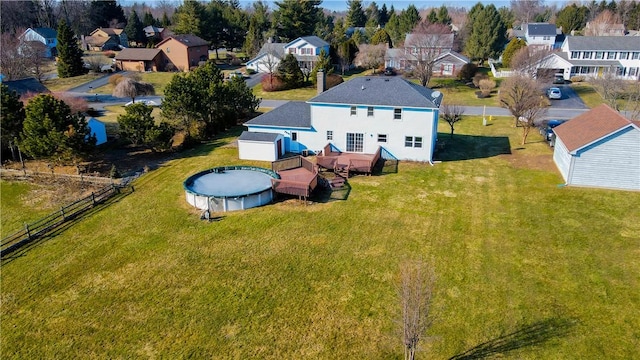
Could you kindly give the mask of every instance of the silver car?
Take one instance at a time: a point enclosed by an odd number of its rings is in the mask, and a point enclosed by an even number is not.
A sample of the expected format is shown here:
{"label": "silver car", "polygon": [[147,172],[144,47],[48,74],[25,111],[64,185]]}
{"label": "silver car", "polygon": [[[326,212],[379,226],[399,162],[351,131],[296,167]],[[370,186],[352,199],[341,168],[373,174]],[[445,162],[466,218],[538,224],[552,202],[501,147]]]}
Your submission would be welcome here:
{"label": "silver car", "polygon": [[549,88],[547,92],[547,97],[550,99],[560,99],[562,98],[562,94],[560,89],[556,87],[551,87],[553,88]]}

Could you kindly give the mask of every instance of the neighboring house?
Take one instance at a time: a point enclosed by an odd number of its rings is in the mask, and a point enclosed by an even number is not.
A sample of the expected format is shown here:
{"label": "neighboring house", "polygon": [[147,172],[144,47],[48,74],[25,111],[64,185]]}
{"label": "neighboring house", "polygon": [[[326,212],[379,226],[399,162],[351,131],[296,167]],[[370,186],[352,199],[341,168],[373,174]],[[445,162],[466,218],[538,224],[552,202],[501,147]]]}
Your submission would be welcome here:
{"label": "neighboring house", "polygon": [[128,47],[128,38],[123,29],[111,28],[97,28],[88,36],[82,36],[82,44],[84,49],[90,51],[94,51],[117,50]]}
{"label": "neighboring house", "polygon": [[160,49],[164,56],[165,62],[164,67],[167,71],[172,69],[188,72],[193,67],[198,66],[199,62],[208,61],[208,50],[209,46],[208,42],[195,35],[173,35],[156,44],[156,49]]}
{"label": "neighboring house", "polygon": [[90,130],[90,134],[96,136],[96,145],[100,145],[107,142],[107,135],[105,123],[104,123],[97,119],[93,117],[88,119],[87,124]]}
{"label": "neighboring house", "polygon": [[172,35],[168,29],[162,27],[158,27],[151,25],[149,25],[142,30],[146,33],[145,34],[146,38],[150,41],[153,40],[160,41]]}
{"label": "neighboring house", "polygon": [[561,43],[557,40],[561,40],[562,34],[562,28],[557,28],[554,24],[544,23],[526,23],[521,26],[521,29],[513,29],[512,32],[513,36],[526,41],[528,46],[534,46],[543,48],[549,50],[559,47]]}
{"label": "neighboring house", "polygon": [[539,67],[546,69],[553,69],[558,73],[563,73],[564,79],[569,80],[574,76],[599,77],[606,73],[613,73],[619,78],[627,80],[640,80],[640,42],[637,37],[621,36],[567,36],[562,45],[559,52],[553,53],[542,61]]}
{"label": "neighboring house", "polygon": [[10,91],[14,91],[19,97],[26,95],[33,94],[50,93],[49,89],[47,88],[35,78],[32,77],[19,80],[6,81],[2,81],[2,84],[6,85]]}
{"label": "neighboring house", "polygon": [[[296,153],[317,153],[329,143],[336,149],[343,152],[373,154],[381,147],[392,156],[401,160],[431,161],[436,141],[439,106],[442,100],[442,94],[398,77],[365,76],[352,79],[319,94],[306,102],[291,101],[245,123],[249,131],[242,134],[238,143],[241,159],[271,160],[287,152]],[[324,88],[324,75],[321,71],[318,76],[319,92]]]}
{"label": "neighboring house", "polygon": [[165,60],[161,50],[156,48],[155,49],[143,48],[125,48],[114,57],[117,70],[130,71],[137,71],[141,72],[146,71],[160,71],[164,70]]}
{"label": "neighboring house", "polygon": [[640,123],[630,121],[608,106],[603,104],[552,129],[556,135],[553,158],[567,185],[634,190],[640,190]]}
{"label": "neighboring house", "polygon": [[584,31],[585,36],[624,36],[626,32],[624,24],[610,24],[602,22],[587,22]]}
{"label": "neighboring house", "polygon": [[281,43],[268,43],[264,44],[257,56],[246,63],[246,67],[257,72],[275,72],[280,61],[288,54],[293,54],[296,58],[300,67],[303,71],[311,71],[315,65],[321,52],[324,51],[328,57],[330,53],[330,46],[327,42],[316,36],[300,37],[291,42],[285,44]]}
{"label": "neighboring house", "polygon": [[52,58],[57,56],[57,31],[53,29],[49,28],[28,28],[23,34],[19,36],[19,41],[36,41],[41,43],[46,46],[45,57]]}
{"label": "neighboring house", "polygon": [[420,57],[424,60],[432,59],[434,62],[433,73],[439,75],[454,75],[466,64],[470,62],[468,58],[452,50],[454,43],[454,33],[447,34],[407,34],[405,37],[404,47],[388,49],[385,54],[385,67],[389,67],[400,70],[410,70],[414,68]]}

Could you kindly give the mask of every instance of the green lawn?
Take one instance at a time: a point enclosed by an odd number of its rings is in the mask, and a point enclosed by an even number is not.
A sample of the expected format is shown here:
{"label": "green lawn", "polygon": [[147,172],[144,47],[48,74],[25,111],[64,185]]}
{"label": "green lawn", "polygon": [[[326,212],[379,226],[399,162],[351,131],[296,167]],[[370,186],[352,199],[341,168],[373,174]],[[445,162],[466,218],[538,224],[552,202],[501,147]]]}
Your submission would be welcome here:
{"label": "green lawn", "polygon": [[[113,105],[109,106],[104,107],[105,110],[102,116],[96,118],[105,123],[106,128],[108,135],[113,135],[117,134],[118,130],[118,124],[117,120],[118,116],[126,113],[126,108],[121,105]],[[158,107],[153,107],[152,115],[158,124],[161,120],[161,109]]]}
{"label": "green lawn", "polygon": [[[190,174],[219,165],[251,164],[269,167],[268,163],[240,161],[232,137],[224,137],[187,152],[137,180],[132,193],[35,246],[22,256],[2,265],[1,354],[2,359],[65,358],[222,358],[401,359],[403,349],[398,337],[397,279],[402,262],[417,258],[433,259],[438,277],[435,301],[438,317],[429,334],[431,342],[418,357],[444,359],[466,352],[518,359],[627,359],[636,357],[640,342],[640,224],[640,193],[564,187],[551,158],[551,151],[536,133],[525,147],[519,146],[519,133],[508,118],[498,118],[485,128],[478,117],[463,120],[439,158],[448,160],[434,165],[401,161],[397,174],[351,177],[349,199],[304,205],[292,200],[225,215],[219,222],[205,223],[185,201],[182,183]],[[3,187],[2,212],[25,212],[19,202],[6,200]]]}
{"label": "green lawn", "polygon": [[[151,83],[154,87],[156,95],[160,96],[164,96],[164,89],[176,73],[174,72],[146,72],[137,74],[141,76],[141,81]],[[101,94],[112,94],[114,86],[108,82],[106,85],[98,88],[94,89],[95,92]]]}

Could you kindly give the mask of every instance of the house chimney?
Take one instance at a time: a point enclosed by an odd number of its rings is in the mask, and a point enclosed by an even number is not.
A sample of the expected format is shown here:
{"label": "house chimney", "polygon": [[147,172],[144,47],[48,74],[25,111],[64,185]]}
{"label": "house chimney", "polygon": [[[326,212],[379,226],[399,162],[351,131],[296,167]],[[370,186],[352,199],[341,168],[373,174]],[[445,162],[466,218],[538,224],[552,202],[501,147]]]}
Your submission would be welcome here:
{"label": "house chimney", "polygon": [[320,94],[326,90],[326,77],[325,72],[321,68],[317,73],[317,93]]}

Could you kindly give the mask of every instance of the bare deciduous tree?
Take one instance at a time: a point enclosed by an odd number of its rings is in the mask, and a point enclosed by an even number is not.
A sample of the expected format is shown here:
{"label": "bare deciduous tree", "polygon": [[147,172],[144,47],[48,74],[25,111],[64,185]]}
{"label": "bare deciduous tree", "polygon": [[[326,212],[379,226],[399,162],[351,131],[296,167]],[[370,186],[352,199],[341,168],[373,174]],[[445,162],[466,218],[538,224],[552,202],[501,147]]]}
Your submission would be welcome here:
{"label": "bare deciduous tree", "polygon": [[597,15],[592,21],[588,22],[584,30],[585,36],[603,36],[610,35],[612,26],[618,24],[622,24],[622,21],[619,15],[609,10],[604,10]]}
{"label": "bare deciduous tree", "polygon": [[452,139],[454,132],[454,127],[455,123],[461,121],[464,113],[464,110],[462,106],[457,105],[443,104],[440,108],[440,117],[449,124],[451,130],[450,136]]}
{"label": "bare deciduous tree", "polygon": [[433,323],[434,319],[433,308],[433,298],[435,290],[435,273],[432,266],[422,261],[405,262],[400,269],[401,275],[399,295],[402,315],[402,326],[404,350],[404,356],[405,360],[414,360],[420,341],[425,339],[426,333]]}
{"label": "bare deciduous tree", "polygon": [[543,0],[511,0],[510,5],[510,9],[514,14],[517,20],[521,23],[527,23],[532,22],[535,17],[541,10],[543,6]]}
{"label": "bare deciduous tree", "polygon": [[447,50],[452,48],[454,35],[450,30],[449,26],[441,24],[432,24],[428,22],[421,22],[416,26],[408,37],[404,48],[409,48],[412,56],[411,61],[414,68],[414,74],[419,80],[422,86],[427,86],[433,74],[435,62],[441,54]]}
{"label": "bare deciduous tree", "polygon": [[131,78],[125,77],[116,86],[113,91],[113,96],[120,97],[128,97],[132,99],[132,102],[135,102],[135,98],[139,96],[146,95],[154,95],[155,91],[153,85],[145,82],[137,81]]}
{"label": "bare deciduous tree", "polygon": [[369,69],[373,69],[374,74],[375,70],[384,64],[384,58],[387,46],[384,44],[373,45],[367,44],[358,45],[359,50],[354,60],[354,65]]}
{"label": "bare deciduous tree", "polygon": [[40,42],[34,41],[24,41],[20,47],[20,51],[25,63],[25,64],[32,74],[39,82],[43,82],[45,79],[45,63],[49,61],[46,57],[46,45]]}
{"label": "bare deciduous tree", "polygon": [[629,82],[627,89],[627,95],[626,116],[630,119],[640,121],[640,82]]}
{"label": "bare deciduous tree", "polygon": [[542,69],[547,69],[550,62],[551,51],[543,47],[529,46],[525,46],[515,53],[511,60],[511,65],[512,69],[530,78],[545,78],[548,76],[553,76],[553,73],[549,74]]}
{"label": "bare deciduous tree", "polygon": [[538,120],[545,114],[547,109],[543,93],[536,81],[528,77],[522,75],[510,77],[503,81],[500,87],[500,101],[501,105],[509,110],[514,117],[516,127],[521,126],[523,130],[522,137],[522,146],[526,143],[527,136]]}
{"label": "bare deciduous tree", "polygon": [[0,36],[0,71],[4,76],[6,80],[14,80],[23,78],[28,75],[28,68],[20,51],[20,42],[15,36],[8,33],[2,33]]}
{"label": "bare deciduous tree", "polygon": [[605,101],[608,105],[617,111],[619,111],[619,106],[618,101],[623,98],[624,94],[625,94],[626,82],[616,76],[616,68],[614,67],[603,72],[602,76],[595,78],[590,81],[598,93]]}

